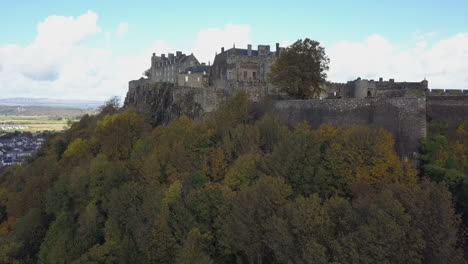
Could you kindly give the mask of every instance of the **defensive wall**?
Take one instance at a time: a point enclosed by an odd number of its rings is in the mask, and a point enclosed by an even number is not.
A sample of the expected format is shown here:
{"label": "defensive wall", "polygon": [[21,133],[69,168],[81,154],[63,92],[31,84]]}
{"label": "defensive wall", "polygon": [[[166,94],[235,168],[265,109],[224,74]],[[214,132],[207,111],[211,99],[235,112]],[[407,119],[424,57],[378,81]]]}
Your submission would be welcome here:
{"label": "defensive wall", "polygon": [[[426,136],[427,121],[444,121],[456,124],[468,120],[468,96],[446,95],[430,96],[414,96],[407,97],[381,97],[347,98],[301,100],[273,100],[273,104],[283,119],[292,124],[305,121],[315,128],[324,123],[332,123],[341,127],[365,126],[380,127],[387,129],[393,134],[396,141],[396,149],[399,154],[410,159],[415,159],[418,151],[419,140]],[[192,118],[201,118],[204,113],[213,111],[228,98],[234,94],[227,89],[218,89],[214,86],[200,88],[179,86],[168,83],[151,83],[145,79],[129,82],[129,90],[125,102],[125,107],[133,108],[142,113],[149,113],[154,124],[164,124],[181,115],[186,115]],[[264,87],[258,87],[258,91],[252,88],[246,90],[254,100],[264,94]]]}
{"label": "defensive wall", "polygon": [[464,121],[468,121],[468,96],[441,95],[443,96],[427,96],[427,121],[442,121],[454,124],[458,124]]}
{"label": "defensive wall", "polygon": [[356,98],[313,100],[283,100],[274,102],[275,107],[283,118],[292,124],[304,121],[308,122],[314,129],[325,123],[331,123],[341,127],[368,126],[384,128],[388,130],[394,135],[396,142],[396,150],[401,155],[412,159],[416,158],[419,140],[426,136],[426,102],[424,97],[418,98],[364,98],[360,99]]}

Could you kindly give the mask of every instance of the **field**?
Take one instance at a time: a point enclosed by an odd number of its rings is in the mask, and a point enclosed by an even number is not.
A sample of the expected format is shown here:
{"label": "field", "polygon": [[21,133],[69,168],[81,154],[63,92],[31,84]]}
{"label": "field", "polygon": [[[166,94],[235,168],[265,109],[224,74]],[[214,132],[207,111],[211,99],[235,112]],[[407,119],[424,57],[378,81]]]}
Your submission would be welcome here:
{"label": "field", "polygon": [[0,105],[0,116],[11,116],[34,117],[42,116],[50,117],[50,119],[57,119],[61,117],[64,118],[75,118],[89,112],[93,110],[87,110],[75,108],[59,107],[37,106],[20,106]]}
{"label": "field", "polygon": [[62,131],[68,127],[67,122],[70,122],[67,120],[75,121],[78,119],[53,118],[46,116],[0,116],[0,131],[11,132],[16,130],[19,131],[27,131],[31,132],[42,131]]}
{"label": "field", "polygon": [[0,105],[0,132],[27,131],[31,132],[44,131],[61,131],[68,128],[68,122],[72,121],[73,122],[79,120],[79,118],[85,114],[92,114],[96,112],[96,110],[90,109],[84,109],[61,107],[31,106],[12,106]]}

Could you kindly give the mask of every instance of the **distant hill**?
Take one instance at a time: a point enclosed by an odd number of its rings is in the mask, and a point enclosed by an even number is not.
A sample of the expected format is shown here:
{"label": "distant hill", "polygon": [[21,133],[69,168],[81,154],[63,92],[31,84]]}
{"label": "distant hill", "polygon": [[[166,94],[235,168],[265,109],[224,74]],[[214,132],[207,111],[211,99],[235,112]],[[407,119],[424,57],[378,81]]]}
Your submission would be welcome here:
{"label": "distant hill", "polygon": [[74,118],[79,117],[87,113],[92,113],[96,110],[92,109],[88,109],[65,107],[39,106],[29,105],[3,105],[2,106],[0,102],[0,116],[42,116],[55,117]]}
{"label": "distant hill", "polygon": [[85,100],[72,100],[74,99],[68,100],[61,99],[39,98],[24,98],[18,97],[20,98],[0,98],[0,105],[17,106],[38,106],[59,107],[72,108],[89,109],[93,109],[99,107],[105,103],[101,101]]}

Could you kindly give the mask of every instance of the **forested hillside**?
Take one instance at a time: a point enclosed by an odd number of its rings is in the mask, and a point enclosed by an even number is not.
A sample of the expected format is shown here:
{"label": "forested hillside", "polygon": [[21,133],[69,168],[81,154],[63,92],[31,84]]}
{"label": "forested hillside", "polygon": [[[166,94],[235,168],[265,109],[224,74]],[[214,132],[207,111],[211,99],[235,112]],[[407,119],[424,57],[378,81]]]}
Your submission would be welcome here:
{"label": "forested hillside", "polygon": [[327,124],[314,131],[305,123],[290,128],[264,105],[251,103],[245,94],[239,93],[203,120],[195,121],[183,116],[165,126],[151,127],[146,117],[129,110],[118,110],[112,105],[106,106],[98,116],[85,116],[64,133],[52,136],[30,164],[20,167],[9,167],[0,177],[0,263],[256,263],[466,263],[463,256],[464,218],[468,217],[466,202],[468,198],[468,122],[454,129],[440,125],[433,127],[421,146],[422,163],[418,170],[396,155],[392,135],[385,130],[362,127],[343,129]]}

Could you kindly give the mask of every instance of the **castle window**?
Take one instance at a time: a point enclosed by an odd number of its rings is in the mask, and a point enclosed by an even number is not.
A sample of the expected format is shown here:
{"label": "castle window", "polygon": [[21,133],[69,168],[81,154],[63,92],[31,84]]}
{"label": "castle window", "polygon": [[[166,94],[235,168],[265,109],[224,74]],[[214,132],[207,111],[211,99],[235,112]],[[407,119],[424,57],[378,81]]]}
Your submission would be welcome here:
{"label": "castle window", "polygon": [[188,80],[188,76],[185,76],[185,81],[187,84]]}
{"label": "castle window", "polygon": [[231,80],[232,78],[232,73],[230,70],[228,73],[228,80]]}
{"label": "castle window", "polygon": [[247,71],[244,71],[244,80],[247,80]]}
{"label": "castle window", "polygon": [[199,78],[198,76],[197,81],[200,82],[200,77]]}
{"label": "castle window", "polygon": [[256,71],[252,72],[252,77],[255,81],[256,79],[256,72],[254,72]]}

